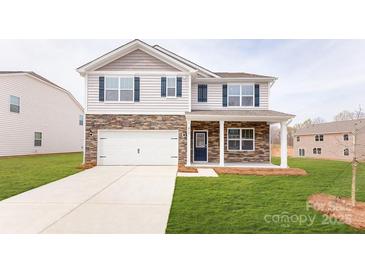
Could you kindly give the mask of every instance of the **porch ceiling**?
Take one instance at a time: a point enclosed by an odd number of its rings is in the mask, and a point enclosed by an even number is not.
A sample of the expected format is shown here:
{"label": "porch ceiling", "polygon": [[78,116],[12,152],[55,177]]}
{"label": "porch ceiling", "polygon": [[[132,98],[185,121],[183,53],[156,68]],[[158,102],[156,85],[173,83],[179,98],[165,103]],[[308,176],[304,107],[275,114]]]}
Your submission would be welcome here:
{"label": "porch ceiling", "polygon": [[289,114],[284,113],[271,110],[220,110],[202,111],[196,110],[198,111],[186,112],[185,115],[187,120],[196,121],[238,121],[269,122],[274,123],[286,121],[295,117],[295,115]]}

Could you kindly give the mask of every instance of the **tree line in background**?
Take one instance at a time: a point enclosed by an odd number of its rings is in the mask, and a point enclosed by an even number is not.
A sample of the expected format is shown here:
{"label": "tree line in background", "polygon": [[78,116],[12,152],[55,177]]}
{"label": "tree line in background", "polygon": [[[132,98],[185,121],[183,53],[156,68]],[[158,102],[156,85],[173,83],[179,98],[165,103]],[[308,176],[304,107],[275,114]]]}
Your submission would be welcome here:
{"label": "tree line in background", "polygon": [[[292,126],[288,126],[288,146],[293,146],[293,140],[295,131],[300,128],[304,128],[309,126],[310,125],[323,123],[327,122],[321,117],[317,117],[313,119],[309,118],[304,121],[300,123],[298,123]],[[344,110],[334,116],[333,121],[341,121],[359,119],[365,118],[365,113],[360,105],[356,110],[352,111]],[[272,144],[280,144],[280,127],[278,126],[272,126],[271,129],[271,140]]]}

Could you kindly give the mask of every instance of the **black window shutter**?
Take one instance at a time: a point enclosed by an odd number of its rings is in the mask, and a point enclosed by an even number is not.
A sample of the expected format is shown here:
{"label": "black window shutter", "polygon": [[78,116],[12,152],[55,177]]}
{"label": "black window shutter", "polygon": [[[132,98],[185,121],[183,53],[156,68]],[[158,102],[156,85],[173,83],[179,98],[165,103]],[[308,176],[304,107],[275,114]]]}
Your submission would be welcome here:
{"label": "black window shutter", "polygon": [[223,107],[227,107],[227,85],[225,84],[224,83],[222,92],[223,102]]}
{"label": "black window shutter", "polygon": [[207,85],[198,85],[198,102],[207,102]]}
{"label": "black window shutter", "polygon": [[166,97],[166,77],[161,77],[161,97]]}
{"label": "black window shutter", "polygon": [[178,97],[182,97],[182,77],[177,77],[177,89],[176,96]]}
{"label": "black window shutter", "polygon": [[134,77],[134,100],[135,102],[139,102],[140,100],[140,78],[138,77]]}
{"label": "black window shutter", "polygon": [[105,79],[104,81],[105,78],[101,76],[100,78],[99,76],[99,101],[104,101],[104,83]]}
{"label": "black window shutter", "polygon": [[259,107],[260,105],[260,86],[259,84],[255,84],[255,107]]}

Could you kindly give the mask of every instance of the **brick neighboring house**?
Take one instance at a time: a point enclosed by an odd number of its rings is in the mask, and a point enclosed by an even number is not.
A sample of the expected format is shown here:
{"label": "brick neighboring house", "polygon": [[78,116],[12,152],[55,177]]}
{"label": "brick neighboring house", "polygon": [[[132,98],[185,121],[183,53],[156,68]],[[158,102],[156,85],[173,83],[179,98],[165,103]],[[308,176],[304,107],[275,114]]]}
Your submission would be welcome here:
{"label": "brick neighboring house", "polygon": [[167,50],[157,45],[151,46],[139,40],[134,40],[76,69],[85,78],[86,116],[84,160],[86,164],[97,165],[205,165],[214,166],[241,165],[245,163],[271,164],[270,141],[270,123],[281,123],[281,133],[283,144],[281,152],[282,158],[281,167],[287,167],[287,122],[295,116],[290,114],[269,110],[269,99],[270,89],[277,78],[273,77],[247,73],[213,72]]}
{"label": "brick neighboring house", "polygon": [[353,133],[356,126],[358,130],[356,151],[357,153],[356,157],[361,160],[365,160],[365,119],[340,121],[311,125],[297,130],[294,135],[294,155],[297,157],[304,157],[339,160],[345,160],[352,161],[354,154],[354,137]]}

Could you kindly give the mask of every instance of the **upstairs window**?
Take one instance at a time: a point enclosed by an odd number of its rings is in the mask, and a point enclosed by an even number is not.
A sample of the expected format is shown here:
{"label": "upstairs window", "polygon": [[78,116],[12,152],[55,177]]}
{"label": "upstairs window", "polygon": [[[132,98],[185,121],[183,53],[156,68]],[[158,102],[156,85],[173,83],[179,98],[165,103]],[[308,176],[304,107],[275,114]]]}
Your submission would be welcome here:
{"label": "upstairs window", "polygon": [[10,112],[19,113],[20,113],[20,97],[15,96],[11,95],[10,96]]}
{"label": "upstairs window", "polygon": [[176,97],[176,91],[177,87],[176,89],[177,84],[176,77],[166,77],[167,85],[167,97]]}
{"label": "upstairs window", "polygon": [[133,102],[134,100],[134,77],[105,77],[105,101],[114,102]]}
{"label": "upstairs window", "polygon": [[119,100],[122,101],[134,101],[134,91],[133,93],[134,87],[134,79],[133,77],[129,77],[127,78],[121,78],[119,79],[120,83],[120,89],[119,87],[120,96]]}
{"label": "upstairs window", "polygon": [[347,148],[345,149],[344,150],[344,156],[349,156],[349,149]]}
{"label": "upstairs window", "polygon": [[300,142],[300,136],[297,136],[296,140],[297,138],[297,142]]}
{"label": "upstairs window", "polygon": [[236,106],[249,107],[253,107],[254,105],[254,85],[252,84],[247,84],[241,85],[231,84],[233,85],[228,85],[228,106]]}
{"label": "upstairs window", "polygon": [[35,132],[34,137],[34,146],[42,146],[42,132]]}
{"label": "upstairs window", "polygon": [[106,77],[105,80],[105,101],[119,101],[119,94],[118,96],[119,90],[119,82],[118,77]]}
{"label": "upstairs window", "polygon": [[315,135],[315,141],[324,141],[324,137],[323,134],[319,134]]}
{"label": "upstairs window", "polygon": [[254,129],[241,129],[232,128],[228,129],[228,138],[227,144],[228,146],[228,150],[233,151],[254,151]]}
{"label": "upstairs window", "polygon": [[84,116],[83,115],[79,115],[79,124],[81,127],[84,123]]}
{"label": "upstairs window", "polygon": [[344,134],[343,137],[344,141],[348,141],[349,139],[349,135],[348,134]]}

